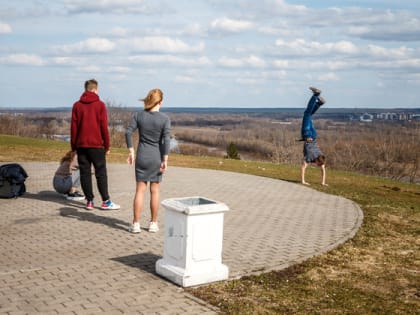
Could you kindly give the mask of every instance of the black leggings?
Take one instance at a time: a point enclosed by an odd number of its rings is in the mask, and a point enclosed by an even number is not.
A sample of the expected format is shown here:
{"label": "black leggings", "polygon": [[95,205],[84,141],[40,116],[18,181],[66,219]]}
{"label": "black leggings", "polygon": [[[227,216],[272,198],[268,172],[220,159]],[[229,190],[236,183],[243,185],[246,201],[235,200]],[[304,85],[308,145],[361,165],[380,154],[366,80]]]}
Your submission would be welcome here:
{"label": "black leggings", "polygon": [[87,200],[88,201],[92,201],[94,198],[92,187],[92,176],[91,172],[92,166],[94,167],[98,190],[101,195],[103,201],[109,200],[107,173],[105,154],[104,148],[78,148],[77,151],[78,157],[78,161],[80,172],[80,176],[81,186]]}

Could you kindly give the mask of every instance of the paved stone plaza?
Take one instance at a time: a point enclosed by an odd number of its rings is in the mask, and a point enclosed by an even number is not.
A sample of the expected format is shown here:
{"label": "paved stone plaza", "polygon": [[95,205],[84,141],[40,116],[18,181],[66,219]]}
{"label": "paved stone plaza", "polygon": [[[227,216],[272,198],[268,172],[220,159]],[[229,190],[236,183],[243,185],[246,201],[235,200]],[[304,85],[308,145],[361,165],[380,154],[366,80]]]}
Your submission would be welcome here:
{"label": "paved stone plaza", "polygon": [[[188,294],[180,287],[155,274],[155,262],[163,256],[164,222],[164,207],[160,209],[159,220],[160,230],[157,234],[147,232],[150,213],[147,199],[141,221],[142,231],[139,235],[126,232],[132,217],[132,199],[135,191],[134,168],[123,164],[108,164],[110,194],[113,201],[121,205],[121,211],[84,210],[84,202],[69,202],[52,189],[52,178],[58,163],[27,162],[21,164],[28,173],[27,193],[17,199],[0,199],[0,314],[217,314],[218,309]],[[169,167],[161,186],[161,199],[195,196],[201,196],[225,203],[231,209],[225,214],[223,252],[223,264],[228,265],[230,278],[282,268],[329,250],[353,237],[362,223],[363,215],[359,207],[350,200],[316,191],[303,185],[261,177],[222,171]],[[100,205],[99,195],[96,191],[96,206]]]}

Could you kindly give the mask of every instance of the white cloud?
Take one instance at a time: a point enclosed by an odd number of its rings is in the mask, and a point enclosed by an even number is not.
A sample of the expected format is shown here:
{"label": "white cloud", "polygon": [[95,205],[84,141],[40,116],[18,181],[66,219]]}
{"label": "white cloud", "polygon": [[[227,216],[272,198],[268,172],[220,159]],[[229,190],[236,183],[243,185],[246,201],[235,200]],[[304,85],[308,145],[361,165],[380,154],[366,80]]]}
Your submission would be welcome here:
{"label": "white cloud", "polygon": [[339,53],[346,54],[355,54],[359,52],[359,48],[352,43],[348,41],[338,41],[340,42],[332,43],[328,43],[325,45],[328,50]]}
{"label": "white cloud", "polygon": [[325,70],[325,69],[333,71],[336,70],[340,70],[352,68],[354,67],[354,60],[320,60],[316,61],[303,59],[305,60],[300,59],[290,60],[276,59],[271,63],[275,68],[279,68],[283,69],[285,68],[299,70],[315,70],[320,69]]}
{"label": "white cloud", "polygon": [[[285,38],[300,38],[304,36],[304,31],[306,30],[302,27],[295,27],[291,25],[285,21],[279,25],[273,26],[262,26],[257,28],[258,32],[259,32],[264,35],[273,36],[279,36]],[[315,29],[313,32],[316,33]]]}
{"label": "white cloud", "polygon": [[247,64],[253,67],[264,67],[266,64],[264,60],[256,56],[252,55],[245,59],[246,64]]}
{"label": "white cloud", "polygon": [[[392,41],[418,41],[420,37],[420,16],[415,11],[411,12],[407,10],[389,10],[355,7],[347,7],[342,8],[331,8],[323,12],[316,13],[308,24],[318,25],[331,28],[334,27],[339,29],[345,27],[344,32],[351,36],[364,39]],[[320,19],[319,14],[328,15],[329,19]],[[322,20],[322,23],[318,22]]]}
{"label": "white cloud", "polygon": [[[243,12],[253,12],[254,15],[261,19],[266,19],[272,17],[291,17],[295,18],[299,16],[305,15],[309,12],[309,8],[304,5],[295,5],[289,4],[285,1],[281,0],[262,0],[258,1],[252,0],[241,1]],[[235,4],[236,9],[239,4]]]}
{"label": "white cloud", "polygon": [[74,44],[64,45],[54,47],[53,50],[59,53],[69,54],[76,53],[76,54],[83,53],[107,53],[113,51],[117,45],[115,43],[107,39],[103,38],[94,37]]}
{"label": "white cloud", "polygon": [[204,50],[205,46],[203,42],[201,42],[194,46],[190,45],[183,41],[178,39],[173,39],[169,37],[157,36],[151,36],[153,37],[148,37],[128,39],[121,42],[124,45],[129,49],[133,50],[137,52],[149,52],[172,53],[195,53],[200,52]]}
{"label": "white cloud", "polygon": [[228,67],[240,67],[244,66],[244,62],[242,59],[238,59],[223,57],[221,57],[218,62],[220,65]]}
{"label": "white cloud", "polygon": [[321,81],[338,81],[339,79],[339,78],[335,73],[329,72],[330,73],[325,73],[318,76],[318,79]]}
{"label": "white cloud", "polygon": [[211,64],[211,61],[206,57],[191,58],[185,57],[181,57],[170,55],[142,55],[138,56],[132,56],[127,59],[133,63],[138,63],[147,65],[152,64],[161,64],[188,67],[207,66]]}
{"label": "white cloud", "polygon": [[196,82],[196,78],[194,78],[190,76],[177,75],[175,78],[175,82],[180,83],[187,83],[189,84],[194,83]]}
{"label": "white cloud", "polygon": [[415,17],[413,16],[399,15],[391,21],[381,21],[381,24],[369,24],[361,26],[350,26],[348,30],[348,35],[359,37],[363,39],[375,40],[394,41],[406,41],[418,41],[420,38],[420,18]]}
{"label": "white cloud", "polygon": [[326,61],[319,64],[320,68],[325,68],[329,70],[342,70],[352,68],[354,67],[355,63],[353,60],[326,60]]}
{"label": "white cloud", "polygon": [[10,25],[5,23],[0,22],[0,34],[7,34],[12,33],[12,29]]}
{"label": "white cloud", "polygon": [[125,74],[130,72],[130,68],[129,67],[121,66],[114,66],[107,68],[106,72],[117,73],[121,74]]}
{"label": "white cloud", "polygon": [[366,49],[367,52],[371,55],[375,57],[380,57],[389,59],[390,58],[395,58],[399,59],[403,58],[407,58],[412,54],[413,50],[408,48],[404,46],[397,48],[385,48],[380,46],[374,45],[368,45]]}
{"label": "white cloud", "polygon": [[259,68],[265,67],[266,63],[264,60],[259,57],[252,55],[245,58],[236,58],[220,57],[218,61],[219,65],[226,67],[244,67],[249,66]]}
{"label": "white cloud", "polygon": [[312,55],[319,55],[331,53],[349,54],[347,55],[355,54],[359,52],[359,48],[352,43],[348,41],[341,41],[329,43],[324,43],[313,41],[307,41],[304,39],[297,39],[293,41],[285,41],[281,39],[275,40],[275,45],[280,49],[278,54],[287,54],[291,53],[295,54],[311,56]]}
{"label": "white cloud", "polygon": [[375,70],[379,69],[383,71],[388,71],[393,72],[397,71],[401,72],[402,71],[406,73],[407,75],[413,72],[420,72],[420,58],[411,58],[413,59],[401,60],[386,60],[368,61],[360,62],[360,64],[367,68],[375,69]]}
{"label": "white cloud", "polygon": [[68,57],[55,57],[51,59],[54,64],[64,66],[76,66],[81,64],[84,63],[82,58]]}
{"label": "white cloud", "polygon": [[289,66],[289,60],[274,60],[272,64],[273,64],[274,67],[279,68],[288,68]]}
{"label": "white cloud", "polygon": [[283,70],[279,70],[273,69],[275,70],[271,70],[259,72],[257,72],[254,74],[258,76],[258,80],[262,83],[266,81],[264,80],[277,80],[286,78],[288,74],[287,71]]}
{"label": "white cloud", "polygon": [[227,32],[235,33],[245,31],[253,28],[254,27],[254,23],[249,21],[243,20],[236,20],[227,18],[223,18],[217,19],[211,22],[210,28],[214,31]]}
{"label": "white cloud", "polygon": [[236,81],[237,83],[245,85],[255,85],[259,83],[259,82],[262,83],[259,80],[251,78],[237,78]]}
{"label": "white cloud", "polygon": [[11,55],[0,57],[0,63],[7,64],[15,65],[32,66],[41,66],[45,64],[45,62],[42,57],[32,54],[11,54]]}
{"label": "white cloud", "polygon": [[200,36],[205,34],[206,33],[203,26],[200,25],[200,23],[192,23],[194,24],[187,25],[180,33],[181,35],[194,36]]}
{"label": "white cloud", "polygon": [[[420,19],[419,12],[415,10],[397,10],[349,6],[344,6],[347,4],[340,4],[341,7],[324,8],[313,8],[300,5],[297,6],[288,4],[284,1],[278,0],[261,0],[254,4],[248,3],[245,7],[249,10],[243,10],[243,15],[245,18],[251,16],[248,12],[252,11],[253,21],[258,21],[258,29],[261,33],[268,34],[276,34],[286,38],[301,37],[304,30],[308,30],[313,37],[322,36],[323,30],[329,30],[330,34],[342,34],[363,39],[400,42],[403,41],[410,41],[417,42],[420,37]],[[264,23],[263,20],[274,18],[277,20],[272,23]]]}
{"label": "white cloud", "polygon": [[76,0],[64,0],[65,6],[68,11],[73,14],[88,13],[120,14],[126,14],[124,13],[132,14],[145,13],[153,11],[158,8],[152,9],[152,5],[148,5],[142,0],[98,0],[94,1]]}
{"label": "white cloud", "polygon": [[77,69],[78,71],[87,73],[92,74],[96,74],[101,72],[102,71],[101,67],[90,65],[91,66],[86,66],[78,67]]}
{"label": "white cloud", "polygon": [[121,37],[125,37],[128,36],[129,32],[130,31],[126,28],[120,27],[116,26],[118,27],[114,27],[107,33],[111,36]]}
{"label": "white cloud", "polygon": [[[325,43],[311,41],[311,43],[303,39],[298,39],[294,41],[277,40],[275,43],[277,48],[274,54],[287,56],[288,60],[282,59],[275,59],[272,63],[274,67],[281,68],[297,68],[302,69],[306,67],[314,69],[319,68],[325,68],[332,70],[357,68],[363,65],[364,68],[394,68],[394,65],[405,66],[412,65],[417,68],[417,60],[416,56],[420,55],[420,50],[411,48],[404,46],[391,48],[370,44],[366,46],[358,46],[348,41],[344,41]],[[319,60],[312,60],[317,57]]]}

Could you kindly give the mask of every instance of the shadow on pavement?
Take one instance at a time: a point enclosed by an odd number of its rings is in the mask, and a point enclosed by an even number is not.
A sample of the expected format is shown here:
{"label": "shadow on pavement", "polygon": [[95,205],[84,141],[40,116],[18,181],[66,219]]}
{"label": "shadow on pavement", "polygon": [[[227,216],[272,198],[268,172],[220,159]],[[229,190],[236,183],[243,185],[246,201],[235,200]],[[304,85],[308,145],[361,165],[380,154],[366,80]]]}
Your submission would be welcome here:
{"label": "shadow on pavement", "polygon": [[[86,211],[82,212],[76,209],[68,207],[64,207],[59,209],[61,216],[69,218],[101,224],[117,229],[127,231],[129,224],[128,222],[118,219],[110,217],[98,215],[91,211],[89,212]],[[107,210],[102,212],[108,212]]]}
{"label": "shadow on pavement", "polygon": [[138,268],[147,272],[157,275],[155,272],[155,264],[158,259],[163,258],[161,257],[149,252],[145,253],[144,253],[126,256],[113,258],[111,260],[122,263],[128,266]]}
{"label": "shadow on pavement", "polygon": [[17,198],[33,199],[42,201],[55,202],[61,205],[69,205],[81,208],[82,207],[84,207],[84,201],[76,201],[68,200],[62,195],[54,191],[41,191],[37,193],[26,192],[21,196]]}

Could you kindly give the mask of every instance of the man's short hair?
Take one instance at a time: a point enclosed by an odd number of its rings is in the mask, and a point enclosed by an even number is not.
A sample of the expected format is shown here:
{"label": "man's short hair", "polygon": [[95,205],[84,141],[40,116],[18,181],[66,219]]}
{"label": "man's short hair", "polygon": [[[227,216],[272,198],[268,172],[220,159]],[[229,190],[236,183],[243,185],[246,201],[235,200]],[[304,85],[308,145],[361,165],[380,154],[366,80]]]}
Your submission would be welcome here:
{"label": "man's short hair", "polygon": [[98,83],[95,79],[91,79],[86,81],[84,87],[85,87],[85,91],[92,91],[96,89],[97,89],[98,85]]}

